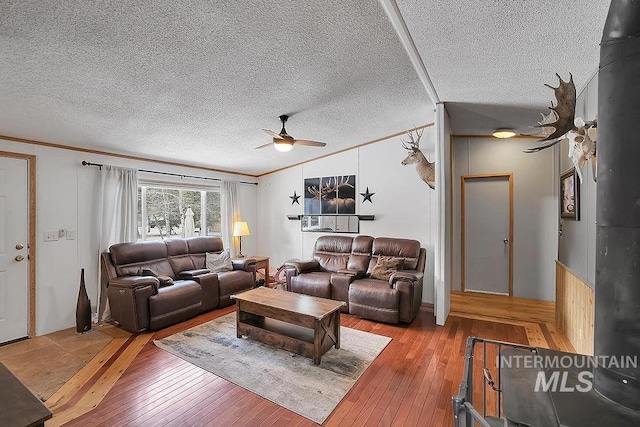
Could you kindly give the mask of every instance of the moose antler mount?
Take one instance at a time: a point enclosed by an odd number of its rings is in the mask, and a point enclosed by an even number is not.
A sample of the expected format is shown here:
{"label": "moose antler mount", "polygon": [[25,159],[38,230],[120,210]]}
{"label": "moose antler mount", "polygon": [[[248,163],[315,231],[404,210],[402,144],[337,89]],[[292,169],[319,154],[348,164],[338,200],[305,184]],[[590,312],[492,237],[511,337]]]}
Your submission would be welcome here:
{"label": "moose antler mount", "polygon": [[546,84],[544,85],[554,90],[556,101],[556,106],[551,105],[548,115],[542,114],[542,118],[537,127],[547,130],[550,134],[539,141],[544,144],[524,150],[528,153],[535,153],[554,146],[559,142],[566,139],[569,144],[569,151],[568,155],[576,168],[581,183],[582,177],[581,169],[586,161],[591,158],[594,181],[596,177],[596,156],[597,124],[596,120],[586,122],[581,118],[575,118],[576,98],[576,90],[572,74],[569,74],[569,80],[565,81],[556,73],[560,83],[557,88]]}

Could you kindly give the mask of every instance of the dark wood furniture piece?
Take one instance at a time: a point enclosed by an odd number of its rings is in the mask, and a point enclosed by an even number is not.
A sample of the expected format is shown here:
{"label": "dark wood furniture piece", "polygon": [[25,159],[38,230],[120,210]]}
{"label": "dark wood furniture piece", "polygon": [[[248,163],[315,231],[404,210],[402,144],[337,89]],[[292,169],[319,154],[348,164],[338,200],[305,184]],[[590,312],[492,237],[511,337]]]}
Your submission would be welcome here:
{"label": "dark wood furniture piece", "polygon": [[255,261],[255,270],[263,269],[264,271],[265,282],[265,286],[269,287],[269,263],[270,257],[265,256],[252,255],[254,256],[246,256],[242,258],[233,258],[233,260],[238,261],[245,259],[251,259]]}
{"label": "dark wood furniture piece", "polygon": [[0,362],[0,425],[6,427],[21,426],[44,426],[45,421],[52,418],[52,412],[25,386]]}
{"label": "dark wood furniture piece", "polygon": [[340,348],[340,309],[344,306],[344,302],[331,300],[261,287],[232,296],[236,301],[237,337],[245,336],[313,359],[316,365],[320,364],[322,355],[328,351],[331,347]]}

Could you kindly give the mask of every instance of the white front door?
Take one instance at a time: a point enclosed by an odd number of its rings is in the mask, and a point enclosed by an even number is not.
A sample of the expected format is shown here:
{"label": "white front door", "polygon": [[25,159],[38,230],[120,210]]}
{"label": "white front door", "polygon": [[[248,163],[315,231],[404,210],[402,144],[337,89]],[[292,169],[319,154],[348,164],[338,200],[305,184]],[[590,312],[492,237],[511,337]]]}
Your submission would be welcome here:
{"label": "white front door", "polygon": [[464,223],[463,247],[464,263],[464,291],[471,291],[504,294],[509,295],[511,288],[511,226],[512,222],[511,213],[511,189],[510,174],[500,176],[465,176],[463,193],[464,197],[462,214]]}
{"label": "white front door", "polygon": [[23,159],[0,157],[0,343],[28,336],[29,303],[28,254],[28,161]]}

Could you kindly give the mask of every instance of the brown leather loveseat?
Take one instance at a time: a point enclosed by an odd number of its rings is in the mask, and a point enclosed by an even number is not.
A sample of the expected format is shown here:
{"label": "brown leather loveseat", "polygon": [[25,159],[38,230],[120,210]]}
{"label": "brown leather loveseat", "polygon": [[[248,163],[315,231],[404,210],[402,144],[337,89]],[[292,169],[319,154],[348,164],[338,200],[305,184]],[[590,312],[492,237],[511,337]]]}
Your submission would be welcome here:
{"label": "brown leather loveseat", "polygon": [[380,237],[376,238],[362,235],[356,237],[340,236],[321,236],[316,240],[312,261],[286,262],[287,282],[287,289],[294,292],[347,302],[344,311],[363,318],[390,323],[411,322],[417,314],[421,304],[422,294],[422,282],[426,259],[426,251],[417,240]]}
{"label": "brown leather loveseat", "polygon": [[[108,297],[112,316],[123,328],[133,332],[138,332],[149,329],[156,330],[185,320],[216,308],[231,305],[230,295],[255,287],[255,260],[249,258],[239,261],[233,260],[233,271],[214,273],[205,268],[206,253],[220,254],[223,249],[222,239],[215,237],[192,237],[194,238],[114,244],[101,258],[103,278],[107,283]],[[150,271],[155,275],[144,275]]]}

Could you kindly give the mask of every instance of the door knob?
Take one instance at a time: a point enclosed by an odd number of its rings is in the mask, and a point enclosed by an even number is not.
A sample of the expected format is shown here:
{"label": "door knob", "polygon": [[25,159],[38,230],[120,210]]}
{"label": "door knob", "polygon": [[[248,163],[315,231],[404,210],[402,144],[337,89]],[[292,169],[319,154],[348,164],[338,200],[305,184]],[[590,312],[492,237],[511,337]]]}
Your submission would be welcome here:
{"label": "door knob", "polygon": [[15,248],[18,250],[21,250],[25,247],[21,244],[16,244]]}
{"label": "door knob", "polygon": [[509,243],[509,239],[508,238],[504,238],[503,240],[504,244],[508,244]]}
{"label": "door knob", "polygon": [[24,257],[20,255],[19,255],[15,257],[15,260],[19,262],[23,261],[24,259]]}

